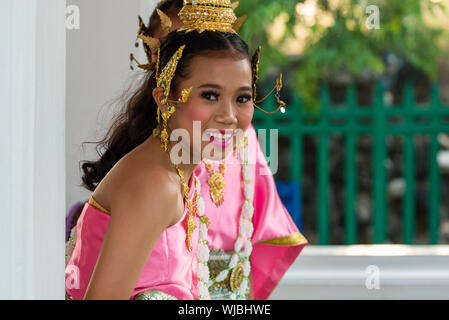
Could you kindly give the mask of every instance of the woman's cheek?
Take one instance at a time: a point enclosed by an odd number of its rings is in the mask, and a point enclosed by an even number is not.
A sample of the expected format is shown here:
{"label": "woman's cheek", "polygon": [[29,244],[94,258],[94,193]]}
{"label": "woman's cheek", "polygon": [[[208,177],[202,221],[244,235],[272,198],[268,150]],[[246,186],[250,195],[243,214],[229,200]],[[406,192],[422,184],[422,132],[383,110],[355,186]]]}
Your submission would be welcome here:
{"label": "woman's cheek", "polygon": [[243,111],[239,114],[239,121],[241,124],[243,126],[247,128],[250,124],[252,121],[254,113],[254,108],[248,108],[247,110]]}
{"label": "woman's cheek", "polygon": [[210,118],[212,115],[212,111],[210,108],[206,108],[197,104],[191,103],[189,103],[185,105],[185,111],[187,119],[191,121],[199,121],[203,124],[207,122]]}

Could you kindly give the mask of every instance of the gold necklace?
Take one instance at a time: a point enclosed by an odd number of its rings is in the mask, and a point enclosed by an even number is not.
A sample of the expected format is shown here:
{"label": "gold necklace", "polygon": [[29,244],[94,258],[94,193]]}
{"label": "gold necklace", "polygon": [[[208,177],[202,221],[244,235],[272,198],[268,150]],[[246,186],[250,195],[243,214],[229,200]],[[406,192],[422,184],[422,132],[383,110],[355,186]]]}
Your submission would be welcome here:
{"label": "gold necklace", "polygon": [[[197,227],[195,223],[194,218],[197,214],[198,210],[196,206],[196,192],[193,200],[194,206],[189,198],[189,193],[190,189],[185,180],[183,171],[178,167],[180,166],[173,164],[180,178],[183,187],[184,193],[184,200],[187,204],[188,216],[187,228],[186,245],[189,251],[192,251],[192,247],[191,238],[193,232]],[[162,141],[161,133],[161,129],[158,127],[153,131],[153,135],[158,138]],[[168,153],[170,161],[171,162],[169,146],[166,152]],[[162,142],[160,147],[165,151]],[[195,182],[194,187],[196,188]]]}
{"label": "gold necklace", "polygon": [[226,166],[223,159],[219,166],[219,171],[214,171],[212,164],[206,161],[204,161],[207,169],[210,175],[209,180],[208,178],[209,192],[212,200],[217,207],[221,206],[224,201],[224,190],[226,187],[226,183],[224,177],[226,170]]}
{"label": "gold necklace", "polygon": [[[194,218],[198,212],[196,206],[192,208],[192,203],[189,198],[189,187],[185,181],[183,171],[177,166],[179,165],[175,165],[175,167],[181,180],[182,185],[184,190],[184,198],[187,205],[188,210],[189,214],[187,226],[188,226],[186,242],[187,246],[190,252],[192,250],[191,237],[191,236],[193,232],[196,228],[196,224],[195,223]],[[196,192],[194,197],[193,202],[196,203]]]}

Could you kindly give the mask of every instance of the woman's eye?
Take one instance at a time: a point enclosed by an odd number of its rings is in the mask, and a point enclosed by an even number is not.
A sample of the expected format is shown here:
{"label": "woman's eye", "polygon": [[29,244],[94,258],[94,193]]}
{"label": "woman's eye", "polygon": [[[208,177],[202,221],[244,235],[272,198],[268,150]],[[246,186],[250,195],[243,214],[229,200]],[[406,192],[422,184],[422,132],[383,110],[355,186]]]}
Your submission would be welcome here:
{"label": "woman's eye", "polygon": [[219,94],[218,94],[214,92],[204,92],[203,94],[202,92],[202,97],[207,100],[212,101],[217,101],[219,97]]}
{"label": "woman's eye", "polygon": [[242,103],[249,103],[247,102],[251,101],[252,97],[249,95],[246,95],[238,97],[237,102]]}

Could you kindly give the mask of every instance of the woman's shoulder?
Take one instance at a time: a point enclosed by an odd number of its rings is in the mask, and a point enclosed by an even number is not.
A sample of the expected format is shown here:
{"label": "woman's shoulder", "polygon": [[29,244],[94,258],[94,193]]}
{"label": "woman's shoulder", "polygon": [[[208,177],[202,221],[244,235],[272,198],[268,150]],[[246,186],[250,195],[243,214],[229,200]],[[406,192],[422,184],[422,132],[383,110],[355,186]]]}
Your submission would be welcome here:
{"label": "woman's shoulder", "polygon": [[152,208],[151,212],[156,212],[158,208],[163,211],[171,212],[175,210],[174,204],[177,202],[172,200],[178,196],[178,189],[173,183],[167,171],[155,161],[133,155],[129,155],[120,160],[106,176],[95,191],[93,197],[112,214],[119,208],[126,206],[131,210],[138,210],[144,208]]}
{"label": "woman's shoulder", "polygon": [[131,162],[124,164],[118,175],[119,179],[116,186],[111,192],[111,198],[112,215],[117,214],[122,214],[128,217],[130,213],[138,219],[145,219],[148,221],[162,221],[168,226],[177,219],[178,215],[179,201],[179,192],[177,187],[170,178],[168,172],[156,164],[146,163],[144,164]]}

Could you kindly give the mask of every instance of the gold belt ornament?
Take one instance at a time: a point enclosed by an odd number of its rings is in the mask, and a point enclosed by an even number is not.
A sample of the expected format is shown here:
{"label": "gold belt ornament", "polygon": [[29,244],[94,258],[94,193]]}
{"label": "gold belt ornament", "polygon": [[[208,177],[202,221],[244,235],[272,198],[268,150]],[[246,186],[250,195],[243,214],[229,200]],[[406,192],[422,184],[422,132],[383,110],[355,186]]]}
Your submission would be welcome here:
{"label": "gold belt ornament", "polygon": [[230,287],[233,292],[237,292],[244,279],[244,270],[243,265],[244,264],[240,263],[232,270],[229,281]]}
{"label": "gold belt ornament", "polygon": [[[232,297],[240,286],[244,279],[243,259],[240,259],[236,267],[230,271],[227,278],[223,281],[218,283],[214,283],[209,289],[211,299],[216,300],[226,300],[233,299]],[[210,279],[213,280],[217,277],[220,272],[227,268],[228,268],[233,252],[226,252],[222,250],[218,249],[210,249],[210,258],[208,263],[210,272]],[[246,298],[249,293],[249,286],[246,293]]]}

